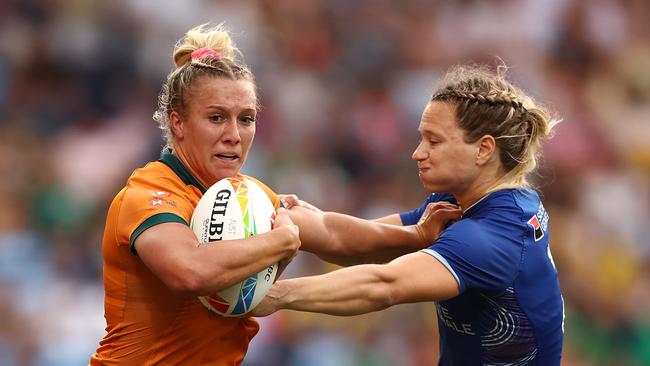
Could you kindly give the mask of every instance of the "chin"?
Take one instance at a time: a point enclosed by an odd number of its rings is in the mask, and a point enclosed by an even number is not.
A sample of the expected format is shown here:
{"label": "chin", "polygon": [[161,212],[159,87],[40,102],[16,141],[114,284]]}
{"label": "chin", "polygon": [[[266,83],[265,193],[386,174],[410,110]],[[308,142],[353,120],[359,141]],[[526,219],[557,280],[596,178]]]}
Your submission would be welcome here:
{"label": "chin", "polygon": [[432,184],[423,179],[421,175],[420,177],[420,181],[424,189],[430,192],[434,192],[433,189],[434,188],[435,188]]}
{"label": "chin", "polygon": [[431,193],[441,193],[448,192],[440,185],[435,185],[437,184],[431,182],[427,182],[421,179],[420,178],[423,187],[425,190]]}

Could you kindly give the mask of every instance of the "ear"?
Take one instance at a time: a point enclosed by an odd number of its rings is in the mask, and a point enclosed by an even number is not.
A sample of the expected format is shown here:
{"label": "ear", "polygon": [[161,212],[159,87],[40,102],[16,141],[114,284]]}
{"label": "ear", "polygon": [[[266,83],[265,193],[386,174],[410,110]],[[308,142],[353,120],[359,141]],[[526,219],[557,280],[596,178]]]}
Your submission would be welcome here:
{"label": "ear", "polygon": [[497,147],[496,142],[493,136],[489,135],[485,135],[478,140],[478,151],[476,161],[476,165],[483,165],[490,161],[495,152]]}
{"label": "ear", "polygon": [[174,111],[172,112],[171,112],[169,117],[170,123],[170,128],[172,132],[176,139],[182,139],[184,135],[184,124],[182,119],[179,113],[175,111]]}

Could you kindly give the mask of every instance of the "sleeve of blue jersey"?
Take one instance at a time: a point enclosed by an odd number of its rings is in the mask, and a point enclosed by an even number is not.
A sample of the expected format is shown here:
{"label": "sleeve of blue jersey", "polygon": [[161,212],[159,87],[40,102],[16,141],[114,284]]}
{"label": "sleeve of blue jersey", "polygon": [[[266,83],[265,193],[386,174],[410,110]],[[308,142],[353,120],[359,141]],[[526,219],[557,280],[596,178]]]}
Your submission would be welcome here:
{"label": "sleeve of blue jersey", "polygon": [[478,288],[489,291],[502,291],[511,284],[518,270],[521,257],[521,253],[500,245],[493,235],[487,232],[474,220],[466,219],[455,223],[445,230],[438,239],[436,243],[423,251],[437,258],[452,272],[459,284],[459,288],[462,293],[470,288]]}

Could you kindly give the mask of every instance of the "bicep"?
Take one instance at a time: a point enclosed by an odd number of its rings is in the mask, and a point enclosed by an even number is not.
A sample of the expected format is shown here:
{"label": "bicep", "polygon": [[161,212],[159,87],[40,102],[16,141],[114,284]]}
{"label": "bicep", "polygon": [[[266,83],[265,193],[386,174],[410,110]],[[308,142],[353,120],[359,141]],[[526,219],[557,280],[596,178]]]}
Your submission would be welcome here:
{"label": "bicep", "polygon": [[180,276],[184,266],[191,252],[198,244],[196,237],[188,226],[180,223],[170,222],[156,225],[146,230],[135,240],[134,245],[139,257],[147,267],[166,283],[173,282],[176,277]]}
{"label": "bicep", "polygon": [[391,291],[394,303],[410,303],[428,301],[438,301],[456,297],[459,293],[459,285],[455,278],[446,266],[442,264],[439,260],[423,252],[415,252],[398,258],[386,265],[385,270],[390,272],[390,278],[392,278]]}

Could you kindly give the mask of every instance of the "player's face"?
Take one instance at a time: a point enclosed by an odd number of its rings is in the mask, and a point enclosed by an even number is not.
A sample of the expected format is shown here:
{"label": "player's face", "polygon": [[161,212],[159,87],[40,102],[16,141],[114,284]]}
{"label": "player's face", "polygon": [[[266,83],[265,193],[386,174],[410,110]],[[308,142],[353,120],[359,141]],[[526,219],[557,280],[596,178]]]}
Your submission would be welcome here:
{"label": "player's face", "polygon": [[448,192],[456,195],[466,191],[479,174],[476,162],[479,150],[478,143],[467,143],[464,139],[464,132],[457,124],[454,105],[443,102],[430,102],[424,110],[418,130],[420,134],[420,142],[411,157],[418,162],[419,178],[427,191],[440,193]]}
{"label": "player's face", "polygon": [[224,178],[238,173],[245,161],[253,141],[256,129],[256,96],[254,86],[250,81],[210,77],[204,77],[195,81],[185,97],[185,110],[180,114],[174,112],[169,116],[175,136],[175,149],[199,181],[207,187]]}

